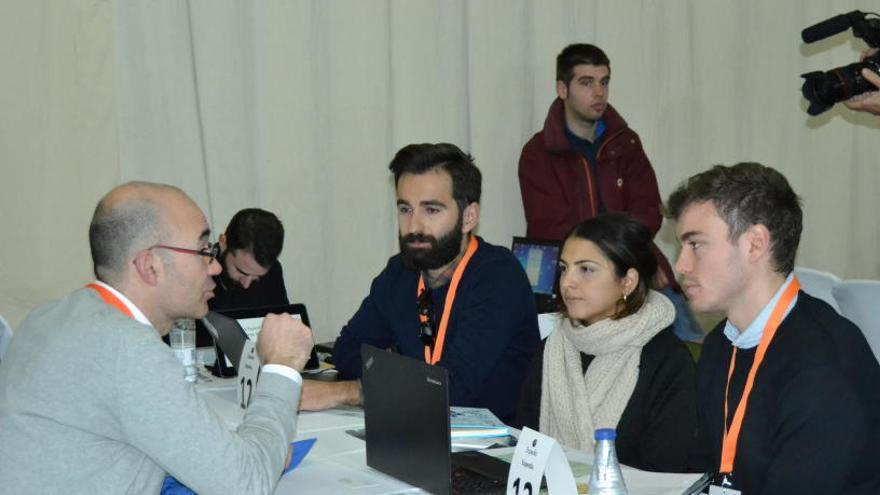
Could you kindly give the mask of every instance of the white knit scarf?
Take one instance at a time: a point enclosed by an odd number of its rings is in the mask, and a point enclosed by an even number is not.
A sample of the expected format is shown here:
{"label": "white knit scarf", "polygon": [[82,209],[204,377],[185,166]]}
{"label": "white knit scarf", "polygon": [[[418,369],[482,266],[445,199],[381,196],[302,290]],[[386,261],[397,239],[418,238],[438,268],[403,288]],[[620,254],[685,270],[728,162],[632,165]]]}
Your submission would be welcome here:
{"label": "white knit scarf", "polygon": [[[555,438],[562,444],[591,453],[594,448],[594,430],[600,428],[616,428],[622,414],[633,392],[638,377],[640,357],[644,345],[674,320],[675,312],[673,304],[663,295],[650,290],[645,302],[638,312],[618,320],[607,319],[585,326],[566,318],[560,319],[554,332],[548,337],[544,352],[539,427],[541,432]],[[584,375],[580,356],[581,352],[595,356]]]}

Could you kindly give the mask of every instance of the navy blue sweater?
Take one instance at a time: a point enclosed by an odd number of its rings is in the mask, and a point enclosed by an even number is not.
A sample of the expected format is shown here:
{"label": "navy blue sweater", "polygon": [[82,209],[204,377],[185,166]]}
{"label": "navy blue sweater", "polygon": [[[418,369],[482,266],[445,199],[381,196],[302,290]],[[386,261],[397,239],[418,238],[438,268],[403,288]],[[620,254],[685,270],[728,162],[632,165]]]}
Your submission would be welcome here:
{"label": "navy blue sweater", "polygon": [[[513,419],[521,385],[539,340],[535,305],[529,282],[520,264],[508,249],[489,244],[478,237],[479,246],[466,268],[459,285],[450,318],[440,365],[449,371],[451,405],[488,408],[507,423]],[[358,310],[341,332],[334,346],[334,360],[341,379],[353,379],[361,376],[360,346],[365,343],[381,348],[395,346],[402,355],[424,360],[424,347],[419,338],[417,291],[419,272],[404,267],[398,254],[389,259],[385,269],[373,280],[370,291]],[[435,329],[439,327],[448,285],[432,289]]]}
{"label": "navy blue sweater", "polygon": [[[880,367],[860,330],[833,310],[828,304],[800,291],[796,305],[780,325],[757,373],[740,434],[733,472],[733,486],[746,494],[817,493],[859,495],[880,494],[880,472],[877,468],[876,450],[880,439]],[[724,419],[724,397],[733,346],[723,333],[724,321],[706,337],[697,371],[697,392],[700,429],[715,469],[720,465]],[[741,395],[757,349],[739,350],[729,388],[728,427]]]}

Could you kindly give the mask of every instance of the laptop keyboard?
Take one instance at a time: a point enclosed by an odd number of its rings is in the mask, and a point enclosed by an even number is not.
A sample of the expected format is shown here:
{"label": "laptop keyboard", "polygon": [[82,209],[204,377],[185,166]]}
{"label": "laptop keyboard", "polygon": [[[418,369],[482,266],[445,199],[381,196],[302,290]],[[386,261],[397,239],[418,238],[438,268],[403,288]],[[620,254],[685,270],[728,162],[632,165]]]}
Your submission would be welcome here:
{"label": "laptop keyboard", "polygon": [[455,466],[452,471],[452,494],[502,494],[506,493],[506,483],[498,480],[491,479],[461,466]]}

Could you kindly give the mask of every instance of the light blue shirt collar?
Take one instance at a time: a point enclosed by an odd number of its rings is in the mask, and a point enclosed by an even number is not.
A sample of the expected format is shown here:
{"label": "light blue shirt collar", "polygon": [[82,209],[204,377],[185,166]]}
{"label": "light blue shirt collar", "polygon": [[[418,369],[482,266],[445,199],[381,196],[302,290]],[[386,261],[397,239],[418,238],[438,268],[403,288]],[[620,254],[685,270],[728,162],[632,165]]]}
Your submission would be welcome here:
{"label": "light blue shirt collar", "polygon": [[[794,276],[792,271],[773,297],[745,330],[741,333],[728,319],[725,324],[724,331],[725,336],[731,341],[732,345],[740,349],[750,349],[757,346],[762,338],[764,329],[777,302],[781,297],[783,293],[793,280]],[[795,296],[783,314],[783,321],[797,302],[798,296]]]}

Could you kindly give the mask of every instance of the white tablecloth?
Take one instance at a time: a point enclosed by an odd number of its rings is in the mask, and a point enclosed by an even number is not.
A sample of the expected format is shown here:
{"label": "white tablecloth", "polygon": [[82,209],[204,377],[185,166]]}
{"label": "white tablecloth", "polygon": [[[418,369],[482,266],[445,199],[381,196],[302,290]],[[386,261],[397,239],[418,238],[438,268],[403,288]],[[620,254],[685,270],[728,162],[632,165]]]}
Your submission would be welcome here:
{"label": "white tablecloth", "polygon": [[[276,494],[355,494],[424,493],[420,490],[366,466],[364,442],[346,433],[346,430],[364,428],[363,412],[355,407],[317,412],[304,412],[299,415],[296,439],[318,438],[312,449],[300,466],[283,477],[276,490]],[[623,474],[630,495],[679,495],[699,476],[678,474],[646,472],[623,466]],[[204,397],[230,428],[235,428],[241,420],[243,412],[237,405],[235,381],[215,379],[209,382],[202,382],[198,385]],[[580,490],[583,494],[588,480],[592,456],[581,452],[566,451]],[[513,453],[511,449],[492,449],[491,453],[509,458]]]}

